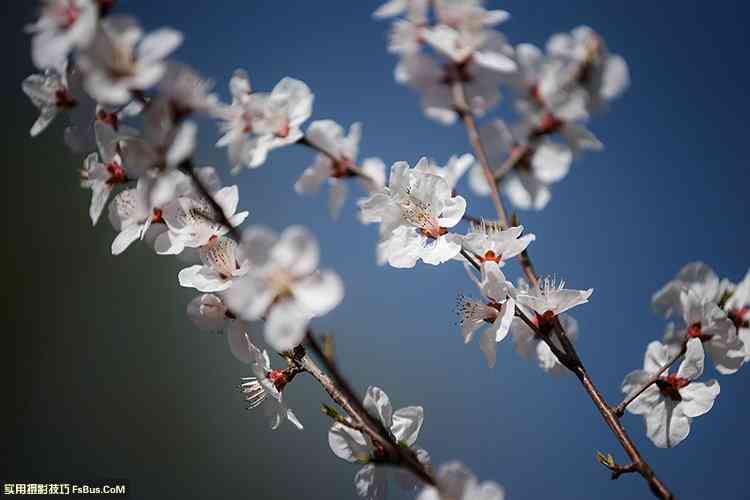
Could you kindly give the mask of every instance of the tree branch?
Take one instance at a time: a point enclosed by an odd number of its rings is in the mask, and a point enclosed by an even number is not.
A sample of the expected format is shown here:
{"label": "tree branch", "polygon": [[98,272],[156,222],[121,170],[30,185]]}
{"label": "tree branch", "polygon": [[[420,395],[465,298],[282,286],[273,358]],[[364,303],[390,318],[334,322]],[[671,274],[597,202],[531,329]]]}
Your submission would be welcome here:
{"label": "tree branch", "polygon": [[[607,403],[590,378],[575,348],[556,317],[552,330],[562,346],[562,351],[545,335],[540,336],[553,351],[560,363],[574,373],[609,427],[633,463],[632,467],[645,479],[654,495],[663,499],[670,499],[674,497],[669,490],[655,475],[652,469],[640,454],[619,421],[619,417]],[[508,219],[498,191],[499,180],[515,166],[523,155],[513,153],[501,168],[499,179],[492,172],[479,136],[475,119],[467,104],[465,90],[457,73],[458,69],[454,63],[451,67],[453,81],[452,88],[455,108],[465,124],[469,140],[472,144],[491,189],[491,195],[502,227],[508,227]],[[539,279],[528,252],[524,250],[518,258],[524,273],[532,286],[538,286]],[[526,325],[533,326],[532,322],[526,321]],[[538,332],[539,328],[533,328]]]}
{"label": "tree branch", "polygon": [[455,110],[464,122],[467,132],[469,140],[482,167],[487,182],[490,188],[490,195],[494,205],[502,228],[508,228],[508,217],[499,195],[497,187],[494,181],[494,176],[481,140],[475,118],[468,104],[465,91],[464,86],[461,80],[459,69],[456,64],[451,64],[449,68],[453,82],[452,89]]}
{"label": "tree branch", "polygon": [[312,360],[309,356],[305,356],[302,361],[305,369],[321,384],[331,397],[335,401],[354,418],[360,422],[374,443],[384,451],[389,463],[405,468],[414,474],[423,482],[435,486],[435,480],[432,475],[419,460],[411,448],[400,445],[395,439],[390,431],[384,427],[380,421],[374,418],[368,413],[355,393],[339,371],[335,363],[324,354],[312,332],[308,330],[306,337],[307,343],[310,348],[325,366],[330,375],[326,375]]}

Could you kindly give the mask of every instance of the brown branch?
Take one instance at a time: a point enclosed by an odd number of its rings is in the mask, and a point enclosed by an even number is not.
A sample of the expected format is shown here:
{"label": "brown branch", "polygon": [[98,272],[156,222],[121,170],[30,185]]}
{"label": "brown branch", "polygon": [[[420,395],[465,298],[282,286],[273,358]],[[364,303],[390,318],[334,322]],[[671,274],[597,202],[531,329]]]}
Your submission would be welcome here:
{"label": "brown branch", "polygon": [[497,187],[494,181],[494,176],[481,140],[475,118],[469,107],[464,86],[461,80],[460,69],[456,64],[451,64],[448,69],[451,75],[452,83],[453,102],[455,110],[464,122],[467,132],[470,141],[481,166],[487,182],[490,188],[490,195],[494,205],[502,228],[508,228],[508,217],[499,195]]}
{"label": "brown branch", "polygon": [[308,330],[306,337],[308,346],[322,362],[330,374],[330,377],[317,366],[309,356],[305,356],[302,361],[304,367],[324,388],[335,402],[341,406],[351,417],[357,419],[377,447],[385,453],[385,458],[377,461],[393,464],[407,469],[425,483],[434,486],[436,482],[432,475],[419,460],[411,448],[403,446],[396,441],[390,430],[386,429],[380,421],[374,418],[368,413],[347,381],[341,374],[334,362],[326,356],[311,331]]}
{"label": "brown branch", "polygon": [[[343,160],[333,153],[313,143],[305,136],[304,136],[295,143],[310,148],[327,157],[335,163]],[[372,183],[374,183],[374,181],[371,177],[364,173],[363,169],[352,161],[348,161],[345,166],[345,170],[342,174],[342,176],[355,177],[359,177]]]}
{"label": "brown branch", "polygon": [[513,150],[509,156],[498,169],[494,172],[494,182],[499,183],[511,170],[517,166],[520,161],[529,151],[529,147],[526,145]]}
{"label": "brown branch", "polygon": [[[554,352],[561,364],[574,373],[609,427],[633,463],[632,467],[646,480],[653,493],[658,497],[664,499],[670,499],[674,496],[655,475],[652,469],[642,457],[620,423],[618,414],[606,402],[586,371],[575,348],[556,317],[552,330],[562,346],[562,351],[544,334],[540,336]],[[513,154],[500,169],[501,176],[498,180],[492,172],[477,130],[476,121],[467,103],[465,90],[461,81],[458,67],[454,63],[450,68],[455,109],[465,124],[469,140],[473,146],[491,190],[491,195],[502,227],[508,227],[508,218],[498,191],[499,180],[518,163],[523,154]],[[539,279],[528,252],[524,250],[519,257],[519,262],[531,286],[538,286]],[[529,320],[526,325],[534,325]]]}
{"label": "brown branch", "polygon": [[[327,376],[307,354],[297,360],[302,368],[316,379],[337,404],[358,421],[357,427],[361,427],[370,438],[377,448],[385,451],[386,458],[388,463],[405,468],[410,471],[426,484],[435,485],[435,481],[431,474],[419,460],[412,450],[397,443],[389,430],[385,428],[379,420],[373,418],[365,409],[354,391],[338,370],[333,360],[326,356],[311,331],[308,330],[306,336],[307,342],[311,349],[321,361],[332,377]],[[237,241],[241,241],[241,236],[237,228],[232,225],[221,207],[216,201],[208,188],[194,171],[192,160],[187,160],[180,168],[192,178],[201,193],[207,200],[220,217],[220,223],[229,228],[230,233]]]}

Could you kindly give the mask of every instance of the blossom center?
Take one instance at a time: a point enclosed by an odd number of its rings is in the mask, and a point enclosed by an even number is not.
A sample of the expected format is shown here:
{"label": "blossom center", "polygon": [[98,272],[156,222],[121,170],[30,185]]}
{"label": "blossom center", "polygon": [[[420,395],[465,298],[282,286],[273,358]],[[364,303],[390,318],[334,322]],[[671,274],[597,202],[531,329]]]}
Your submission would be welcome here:
{"label": "blossom center", "polygon": [[494,262],[500,264],[502,260],[502,254],[497,254],[492,250],[487,250],[484,255],[479,257],[479,258],[482,262],[491,261],[489,262]]}
{"label": "blossom center", "polygon": [[750,313],[750,307],[744,305],[744,307],[731,310],[728,314],[729,319],[732,321],[737,329],[744,328],[748,328],[748,320],[744,318]]}
{"label": "blossom center", "polygon": [[274,301],[277,301],[284,297],[292,296],[292,289],[294,281],[294,276],[285,269],[281,268],[273,271],[267,278],[267,285],[271,290],[274,296]]}
{"label": "blossom center", "polygon": [[108,112],[102,109],[97,111],[96,117],[97,121],[110,125],[113,129],[117,130],[119,125],[119,119],[117,113]]}
{"label": "blossom center", "polygon": [[536,313],[534,318],[532,318],[532,322],[538,327],[541,333],[546,334],[550,332],[554,326],[554,322],[556,314],[553,310],[547,310],[542,314]]}
{"label": "blossom center", "polygon": [[539,124],[534,132],[534,134],[538,136],[550,134],[555,132],[559,130],[563,125],[563,121],[558,118],[551,113],[546,112],[543,116]]}
{"label": "blossom center", "polygon": [[656,380],[656,384],[660,392],[663,396],[668,397],[674,401],[682,401],[682,398],[678,390],[689,384],[689,380],[684,378],[679,377],[676,375],[666,375],[668,376],[663,376]]}
{"label": "blossom center", "polygon": [[712,335],[704,334],[702,332],[702,326],[700,322],[697,322],[690,325],[687,330],[687,335],[689,339],[693,338],[697,338],[704,342],[709,341],[712,337]]}
{"label": "blossom center", "polygon": [[52,16],[56,19],[61,29],[67,30],[72,27],[80,16],[80,9],[72,2],[67,2],[66,4],[57,8],[52,12]]}
{"label": "blossom center", "polygon": [[534,103],[541,108],[545,107],[544,106],[544,102],[541,95],[538,83],[535,83],[529,86],[529,94]]}
{"label": "blossom center", "polygon": [[200,254],[201,259],[205,265],[213,269],[219,276],[223,280],[228,280],[241,267],[235,255],[235,251],[236,243],[231,238],[220,238],[214,235],[209,240],[207,245],[201,247]]}
{"label": "blossom center", "polygon": [[338,159],[333,162],[331,177],[338,178],[351,177],[355,175],[354,171],[352,169],[354,163],[350,158],[343,157]]}
{"label": "blossom center", "polygon": [[281,138],[285,138],[289,136],[290,130],[290,125],[287,119],[276,132],[275,135]]}
{"label": "blossom center", "polygon": [[274,385],[280,393],[288,382],[290,380],[284,371],[285,370],[275,369],[268,372],[266,376]]}
{"label": "blossom center", "polygon": [[154,208],[153,210],[152,219],[152,223],[162,223],[164,222],[163,218],[163,214],[162,210],[158,208]]}
{"label": "blossom center", "polygon": [[128,48],[116,46],[113,51],[113,55],[109,63],[109,75],[113,80],[117,80],[135,76],[137,67],[136,66],[136,62],[132,51]]}
{"label": "blossom center", "polygon": [[66,88],[62,87],[55,92],[55,105],[59,108],[64,109],[68,109],[73,108],[76,104],[75,100],[70,93]]}
{"label": "blossom center", "polygon": [[448,233],[448,230],[440,225],[437,219],[433,214],[431,209],[432,207],[431,203],[420,200],[411,195],[406,195],[400,203],[402,216],[406,222],[418,228],[423,235],[429,238],[436,239]]}
{"label": "blossom center", "polygon": [[119,184],[124,183],[126,179],[126,175],[124,170],[122,166],[114,161],[110,163],[106,164],[106,168],[110,175],[109,179],[105,182],[110,185]]}

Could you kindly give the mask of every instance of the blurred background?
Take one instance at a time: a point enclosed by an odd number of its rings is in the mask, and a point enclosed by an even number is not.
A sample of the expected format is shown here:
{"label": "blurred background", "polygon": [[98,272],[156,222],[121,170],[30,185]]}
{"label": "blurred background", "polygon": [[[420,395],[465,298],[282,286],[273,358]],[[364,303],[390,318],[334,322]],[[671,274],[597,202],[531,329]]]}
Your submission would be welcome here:
{"label": "blurred background", "polygon": [[[186,319],[185,308],[194,293],[177,285],[178,260],[157,257],[144,245],[135,245],[117,259],[108,252],[114,233],[105,218],[92,230],[87,214],[89,195],[78,187],[79,160],[62,145],[63,119],[34,141],[27,135],[37,113],[20,89],[20,81],[33,71],[23,25],[36,19],[34,1],[8,4],[0,36],[7,55],[2,82],[4,133],[0,137],[5,165],[4,311],[2,353],[4,401],[0,478],[23,481],[128,478],[132,498],[354,498],[353,477],[358,468],[336,458],[327,447],[327,420],[318,410],[327,397],[311,379],[303,376],[288,388],[286,398],[306,427],[302,433],[287,425],[272,433],[262,412],[248,412],[236,386],[249,369],[230,354],[224,336],[200,332]],[[610,402],[620,401],[619,385],[627,372],[641,367],[646,344],[663,334],[664,322],[650,311],[650,297],[688,261],[703,259],[721,275],[738,282],[749,267],[748,184],[747,4],[743,2],[535,2],[512,0],[488,3],[513,15],[502,28],[512,43],[544,44],[549,35],[587,23],[603,35],[612,51],[624,55],[630,67],[632,87],[590,126],[607,148],[577,161],[542,213],[520,213],[524,225],[538,236],[530,251],[540,271],[564,277],[571,288],[595,288],[591,303],[575,310],[581,328],[579,350],[591,374]],[[218,132],[211,125],[202,127],[198,163],[219,167],[225,182],[240,184],[241,207],[251,211],[249,221],[280,229],[297,222],[312,228],[321,240],[323,265],[335,267],[347,285],[346,299],[333,313],[314,322],[316,329],[334,334],[340,366],[362,393],[369,383],[384,388],[396,408],[417,403],[425,407],[425,422],[419,441],[437,464],[460,458],[483,479],[502,483],[511,499],[641,498],[650,495],[641,478],[630,474],[613,483],[593,455],[599,449],[625,462],[624,455],[574,377],[552,378],[518,357],[509,339],[499,345],[497,367],[488,370],[476,343],[464,346],[455,323],[454,301],[458,292],[475,294],[460,265],[419,266],[410,271],[376,267],[374,259],[376,228],[358,225],[351,198],[340,222],[329,220],[324,197],[299,197],[292,183],[313,158],[309,151],[293,147],[274,151],[262,168],[230,178],[224,150],[213,148]],[[370,19],[379,1],[278,2],[273,0],[192,2],[121,1],[117,11],[135,14],[149,30],[168,24],[186,33],[186,40],[175,56],[215,79],[224,99],[233,69],[247,68],[256,89],[268,89],[287,74],[305,81],[316,94],[313,119],[331,118],[346,126],[360,119],[365,124],[360,157],[380,156],[388,163],[429,155],[442,164],[452,155],[470,151],[463,128],[438,126],[421,116],[417,95],[393,82],[395,59],[385,51],[389,24]],[[661,478],[682,498],[745,498],[749,489],[747,421],[750,399],[750,369],[724,377],[710,369],[706,376],[720,378],[722,391],[712,412],[694,421],[690,437],[673,450],[656,449],[645,436],[643,418],[627,415],[626,428]],[[492,216],[488,199],[473,199],[472,214]],[[508,273],[515,279],[520,270],[512,263]]]}

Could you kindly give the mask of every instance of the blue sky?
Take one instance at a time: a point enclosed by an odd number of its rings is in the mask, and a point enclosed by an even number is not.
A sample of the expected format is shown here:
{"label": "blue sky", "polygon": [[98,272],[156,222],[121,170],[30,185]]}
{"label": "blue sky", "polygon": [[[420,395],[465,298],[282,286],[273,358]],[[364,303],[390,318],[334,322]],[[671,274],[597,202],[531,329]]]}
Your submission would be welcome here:
{"label": "blue sky", "polygon": [[[526,229],[538,235],[530,250],[539,271],[564,277],[571,288],[595,288],[590,303],[574,311],[580,325],[580,353],[595,382],[612,403],[620,399],[619,386],[625,373],[640,367],[647,342],[661,337],[665,323],[650,311],[650,296],[688,261],[704,259],[722,276],[738,281],[748,269],[747,127],[750,105],[746,95],[747,7],[742,2],[570,2],[489,2],[513,14],[502,30],[512,42],[543,45],[549,35],[587,23],[604,36],[610,48],[628,60],[632,83],[628,91],[590,125],[606,148],[577,160],[568,178],[553,187],[552,201],[542,213],[519,213]],[[622,499],[647,496],[646,486],[634,475],[612,482],[594,459],[595,450],[610,452],[621,462],[624,455],[574,378],[551,378],[517,357],[509,341],[499,344],[497,367],[487,370],[477,345],[464,346],[455,323],[454,302],[458,292],[474,293],[460,265],[419,266],[411,271],[377,267],[374,260],[376,228],[358,225],[352,199],[339,222],[329,220],[324,197],[302,198],[293,192],[293,182],[313,158],[309,151],[295,147],[273,152],[265,166],[230,179],[224,150],[215,150],[216,129],[203,125],[198,163],[219,167],[226,181],[239,183],[242,207],[251,211],[250,221],[281,229],[291,224],[306,224],[320,237],[324,266],[336,268],[346,282],[347,296],[332,314],[316,321],[316,329],[334,333],[341,367],[361,390],[371,383],[388,391],[395,407],[420,403],[426,410],[421,442],[437,463],[460,458],[482,478],[503,483],[511,500],[542,497]],[[121,388],[133,386],[136,395],[123,395],[133,413],[141,402],[153,418],[121,421],[123,436],[151,437],[164,447],[163,455],[134,444],[126,457],[114,458],[107,451],[123,444],[88,445],[73,408],[62,429],[84,437],[68,441],[75,465],[65,466],[71,474],[130,476],[133,486],[149,484],[140,499],[178,491],[180,497],[279,498],[314,493],[330,498],[353,498],[351,481],[356,469],[333,457],[326,444],[326,423],[318,409],[325,396],[309,381],[290,388],[288,398],[307,428],[301,435],[287,426],[271,435],[261,414],[245,413],[233,387],[246,368],[232,359],[221,341],[193,330],[181,315],[191,293],[177,289],[176,275],[140,250],[116,259],[103,255],[112,236],[108,227],[82,232],[82,245],[97,249],[93,272],[76,276],[80,287],[90,290],[103,286],[95,275],[113,273],[126,282],[119,294],[134,295],[129,286],[159,290],[164,313],[158,325],[125,315],[108,344],[97,340],[91,357],[112,356],[116,345],[136,356],[145,356],[143,373],[128,381],[133,364],[97,366]],[[188,35],[176,56],[214,79],[223,97],[233,69],[246,68],[256,89],[269,89],[284,75],[303,79],[316,94],[313,119],[332,118],[347,127],[356,120],[364,123],[360,155],[413,163],[424,154],[444,163],[450,155],[471,151],[463,128],[435,125],[420,114],[417,95],[393,82],[394,59],[384,48],[389,23],[370,19],[378,1],[246,2],[214,1],[210,3],[123,1],[120,9],[135,14],[149,29],[169,24]],[[651,465],[680,498],[742,498],[748,488],[746,416],[750,401],[746,372],[722,377],[711,370],[706,375],[719,378],[723,390],[712,412],[695,420],[689,438],[673,450],[657,450],[646,438],[641,417],[625,416],[624,424]],[[80,313],[65,322],[67,335],[89,335],[105,321]],[[82,292],[65,303],[82,311],[119,296],[102,290],[98,298]],[[86,225],[84,196],[68,182],[64,188],[75,202],[70,224]],[[165,338],[152,352],[142,353],[144,338],[116,338],[134,330]],[[468,204],[473,215],[493,215],[489,200],[472,198]],[[39,410],[40,384],[31,380],[27,412]],[[153,303],[133,297],[145,319],[156,315]],[[42,423],[24,426],[23,431],[48,436],[54,431]],[[63,145],[46,137],[48,155],[63,154]],[[52,462],[28,469],[31,473],[59,471]],[[82,383],[83,375],[68,375],[71,386]],[[107,410],[96,422],[106,428]],[[520,272],[515,264],[508,269],[513,278]],[[41,445],[32,439],[28,450]]]}

